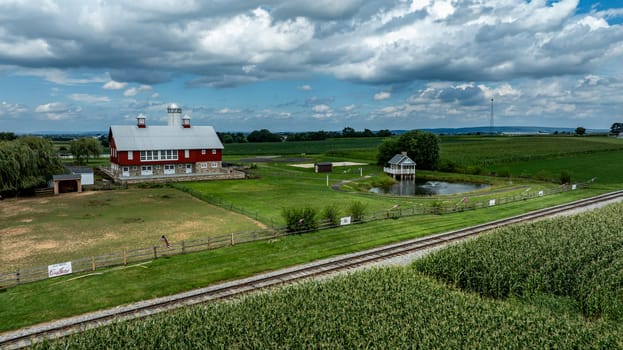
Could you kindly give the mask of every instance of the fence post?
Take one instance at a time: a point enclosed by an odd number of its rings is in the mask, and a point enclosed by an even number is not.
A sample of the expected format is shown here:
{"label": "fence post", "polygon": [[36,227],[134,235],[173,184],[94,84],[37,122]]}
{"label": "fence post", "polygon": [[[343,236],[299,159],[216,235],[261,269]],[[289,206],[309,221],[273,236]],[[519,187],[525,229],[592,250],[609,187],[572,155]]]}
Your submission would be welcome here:
{"label": "fence post", "polygon": [[127,264],[127,251],[125,248],[123,251],[123,265],[126,266]]}
{"label": "fence post", "polygon": [[16,284],[20,284],[20,272],[18,268],[16,271]]}
{"label": "fence post", "polygon": [[153,246],[153,249],[154,259],[157,259],[157,247],[155,246]]}
{"label": "fence post", "polygon": [[95,263],[95,259],[93,255],[91,260],[92,264],[92,271],[95,271],[96,268]]}
{"label": "fence post", "polygon": [[211,247],[210,246],[210,237],[208,237],[207,240],[207,248],[209,251]]}
{"label": "fence post", "polygon": [[181,244],[182,248],[181,249],[183,255],[185,252],[185,241],[182,241]]}
{"label": "fence post", "polygon": [[233,246],[235,244],[234,239],[234,234],[232,231],[231,236],[231,246]]}

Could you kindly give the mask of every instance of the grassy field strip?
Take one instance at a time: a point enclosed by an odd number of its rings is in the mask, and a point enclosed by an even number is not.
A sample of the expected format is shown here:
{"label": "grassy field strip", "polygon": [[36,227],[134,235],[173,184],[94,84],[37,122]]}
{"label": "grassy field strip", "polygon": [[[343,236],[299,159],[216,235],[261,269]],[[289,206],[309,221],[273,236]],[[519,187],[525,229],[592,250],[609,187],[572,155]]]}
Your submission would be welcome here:
{"label": "grassy field strip", "polygon": [[587,189],[510,204],[467,213],[459,213],[440,216],[435,215],[408,217],[402,219],[377,221],[362,225],[355,225],[303,235],[290,236],[277,240],[249,243],[221,249],[185,255],[174,256],[155,260],[145,268],[133,268],[113,271],[63,283],[68,277],[61,277],[19,286],[0,293],[0,332],[33,324],[151,298],[168,295],[205,286],[215,282],[250,276],[254,274],[374,247],[403,240],[465,227],[570,201],[599,193],[595,190]]}

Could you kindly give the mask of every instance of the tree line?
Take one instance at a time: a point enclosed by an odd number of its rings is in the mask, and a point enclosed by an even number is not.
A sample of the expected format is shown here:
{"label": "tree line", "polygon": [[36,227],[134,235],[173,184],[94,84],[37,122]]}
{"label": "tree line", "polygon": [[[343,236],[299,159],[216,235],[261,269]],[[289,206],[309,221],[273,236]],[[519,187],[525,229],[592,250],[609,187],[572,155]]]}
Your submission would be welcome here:
{"label": "tree line", "polygon": [[300,132],[274,133],[267,129],[255,130],[248,134],[239,132],[235,133],[225,132],[216,132],[222,143],[230,143],[277,142],[300,141],[319,141],[332,138],[346,138],[369,137],[388,137],[394,135],[390,130],[385,129],[374,132],[369,129],[365,129],[362,131],[358,131],[351,127],[346,127],[341,131],[326,131],[322,130],[318,131]]}

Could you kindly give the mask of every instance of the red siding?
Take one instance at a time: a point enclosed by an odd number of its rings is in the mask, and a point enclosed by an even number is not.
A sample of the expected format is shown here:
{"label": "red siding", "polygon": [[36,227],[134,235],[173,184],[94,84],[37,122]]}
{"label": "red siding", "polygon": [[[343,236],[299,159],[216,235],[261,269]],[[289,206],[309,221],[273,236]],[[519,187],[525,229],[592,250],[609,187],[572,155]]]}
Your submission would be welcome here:
{"label": "red siding", "polygon": [[216,150],[216,154],[212,154],[212,149],[206,149],[206,155],[201,155],[201,149],[195,149],[189,151],[189,158],[185,158],[185,150],[178,150],[178,160],[145,161],[141,162],[140,157],[140,151],[133,151],[133,159],[128,161],[128,152],[124,151],[118,151],[118,159],[114,160],[111,156],[111,162],[116,163],[122,166],[125,165],[130,165],[153,164],[153,165],[189,163],[203,162],[220,161],[222,160],[222,150],[218,149]]}

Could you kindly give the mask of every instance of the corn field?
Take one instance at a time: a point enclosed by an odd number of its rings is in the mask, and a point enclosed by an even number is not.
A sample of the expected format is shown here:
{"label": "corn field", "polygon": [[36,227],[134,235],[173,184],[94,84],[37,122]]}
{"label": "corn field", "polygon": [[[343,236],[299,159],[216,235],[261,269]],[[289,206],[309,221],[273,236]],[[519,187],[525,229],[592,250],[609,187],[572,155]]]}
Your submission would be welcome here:
{"label": "corn field", "polygon": [[232,302],[216,303],[193,307],[146,319],[124,322],[74,335],[56,342],[39,344],[34,348],[43,349],[297,349],[307,348],[328,349],[402,349],[406,348],[451,349],[600,348],[623,348],[623,327],[614,322],[600,321],[588,322],[579,314],[565,314],[524,304],[505,302],[482,298],[478,295],[448,288],[445,284],[424,276],[411,268],[386,268],[358,272],[324,281],[312,281],[270,292],[250,296]]}
{"label": "corn field", "polygon": [[614,204],[593,212],[499,229],[490,234],[468,242],[445,249],[414,263],[417,270],[442,280],[456,287],[493,298],[524,297],[540,294],[547,294],[571,298],[586,317],[595,318],[601,317],[621,321],[623,317],[623,204]]}

